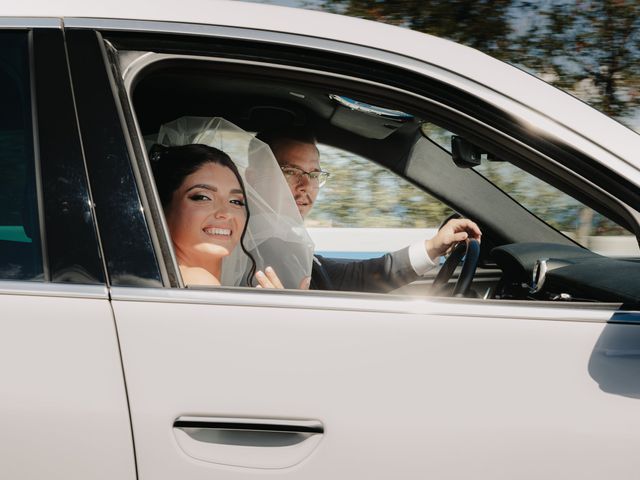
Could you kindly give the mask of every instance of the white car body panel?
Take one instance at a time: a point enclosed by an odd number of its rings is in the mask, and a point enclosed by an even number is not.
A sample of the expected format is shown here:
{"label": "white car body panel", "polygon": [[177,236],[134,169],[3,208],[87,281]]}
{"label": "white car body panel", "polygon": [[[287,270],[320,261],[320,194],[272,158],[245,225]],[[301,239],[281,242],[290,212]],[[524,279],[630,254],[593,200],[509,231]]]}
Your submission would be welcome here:
{"label": "white car body panel", "polygon": [[[612,311],[585,307],[564,309],[566,321],[546,318],[544,312],[557,314],[557,308],[505,305],[493,304],[491,311],[480,310],[478,301],[431,301],[344,295],[329,309],[326,295],[253,294],[254,305],[245,305],[247,293],[211,291],[156,292],[113,288],[114,308],[120,332],[141,478],[167,479],[254,478],[258,474],[290,478],[484,478],[507,479],[635,477],[640,466],[635,453],[640,442],[640,401],[603,391],[590,373],[594,365],[604,362],[605,352],[594,348],[605,330],[613,329],[616,335],[635,335],[636,326],[603,324]],[[317,447],[289,468],[249,468],[238,466],[236,457],[246,448],[246,462],[253,461],[246,446],[229,446],[228,460],[206,461],[186,456],[172,430],[172,422],[182,415],[244,419],[314,419],[323,423],[325,432]],[[203,443],[201,454],[220,445]],[[308,308],[292,308],[293,301],[306,304]]]}
{"label": "white car body panel", "polygon": [[[3,479],[79,479],[102,480],[113,479],[134,480],[136,475],[129,415],[114,320],[104,287],[44,286],[27,282],[0,282],[0,329],[0,363],[2,367],[0,386],[0,462]],[[100,290],[103,298],[94,298]]]}

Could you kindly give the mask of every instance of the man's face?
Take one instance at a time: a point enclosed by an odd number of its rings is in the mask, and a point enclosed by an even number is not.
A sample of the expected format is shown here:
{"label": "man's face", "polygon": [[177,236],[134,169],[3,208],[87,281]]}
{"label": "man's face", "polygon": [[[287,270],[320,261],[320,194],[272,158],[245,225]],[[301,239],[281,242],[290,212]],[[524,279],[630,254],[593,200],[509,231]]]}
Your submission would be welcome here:
{"label": "man's face", "polygon": [[[277,146],[274,150],[274,154],[278,162],[281,167],[293,167],[305,172],[320,171],[319,155],[317,147],[313,144],[304,143],[295,141],[286,141]],[[319,190],[319,186],[317,182],[311,181],[307,175],[285,175],[295,201],[300,213],[303,218],[310,212],[318,194]]]}

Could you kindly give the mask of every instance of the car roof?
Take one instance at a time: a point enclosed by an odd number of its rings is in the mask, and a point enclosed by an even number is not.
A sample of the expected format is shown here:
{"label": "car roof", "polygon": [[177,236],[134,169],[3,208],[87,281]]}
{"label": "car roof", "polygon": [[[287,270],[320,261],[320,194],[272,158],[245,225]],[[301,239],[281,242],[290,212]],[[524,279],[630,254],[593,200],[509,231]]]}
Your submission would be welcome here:
{"label": "car roof", "polygon": [[31,0],[27,2],[14,2],[0,6],[0,17],[43,17],[66,18],[119,19],[213,25],[220,26],[246,28],[333,40],[395,53],[433,65],[445,72],[451,72],[480,86],[528,107],[610,152],[628,165],[639,168],[640,135],[564,92],[523,71],[471,48],[429,35],[385,24],[323,12],[261,4],[219,0],[141,0],[110,0],[106,2],[95,2],[83,0]]}

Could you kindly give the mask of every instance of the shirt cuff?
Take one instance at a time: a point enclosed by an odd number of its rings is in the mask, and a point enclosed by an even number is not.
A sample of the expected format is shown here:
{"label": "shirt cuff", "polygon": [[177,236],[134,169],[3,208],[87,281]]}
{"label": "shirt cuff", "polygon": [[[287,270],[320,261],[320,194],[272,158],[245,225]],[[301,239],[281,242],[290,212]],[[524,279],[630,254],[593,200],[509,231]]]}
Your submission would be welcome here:
{"label": "shirt cuff", "polygon": [[409,258],[411,266],[417,275],[421,276],[436,266],[436,264],[428,255],[426,250],[424,241],[420,241],[412,244],[409,247]]}

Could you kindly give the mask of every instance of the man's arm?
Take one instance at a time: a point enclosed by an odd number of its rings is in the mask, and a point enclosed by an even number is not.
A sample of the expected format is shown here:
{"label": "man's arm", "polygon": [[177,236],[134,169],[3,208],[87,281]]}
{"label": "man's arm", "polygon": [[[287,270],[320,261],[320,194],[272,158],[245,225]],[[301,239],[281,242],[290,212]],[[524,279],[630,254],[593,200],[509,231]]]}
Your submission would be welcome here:
{"label": "man's arm", "polygon": [[[317,261],[312,272],[311,288],[362,292],[385,293],[415,281],[419,277],[411,264],[409,256],[409,246],[398,251],[386,254],[380,257],[362,260],[335,259],[316,256]],[[331,285],[326,285],[326,279],[322,279],[323,271]]]}
{"label": "man's arm", "polygon": [[471,238],[480,239],[482,233],[475,223],[467,219],[453,219],[442,226],[434,237],[418,244],[376,258],[358,261],[326,258],[319,256],[315,256],[310,288],[315,289],[385,293],[408,284],[414,281],[436,264],[435,259],[445,254],[448,249],[458,242]]}

